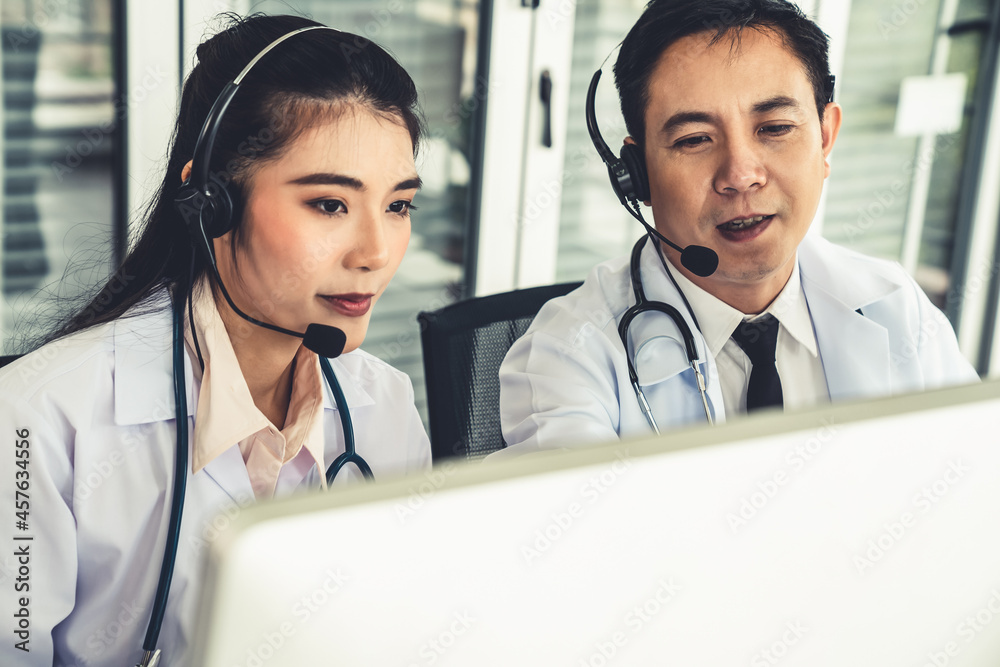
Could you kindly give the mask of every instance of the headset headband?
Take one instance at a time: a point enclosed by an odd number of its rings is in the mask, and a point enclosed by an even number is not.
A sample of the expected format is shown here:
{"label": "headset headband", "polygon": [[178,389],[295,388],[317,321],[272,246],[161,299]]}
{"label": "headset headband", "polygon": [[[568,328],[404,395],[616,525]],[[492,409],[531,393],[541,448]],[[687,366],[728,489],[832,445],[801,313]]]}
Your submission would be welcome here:
{"label": "headset headband", "polygon": [[337,29],[327,26],[308,26],[287,33],[276,39],[261,50],[243,69],[233,80],[227,83],[209,111],[198,137],[193,154],[190,183],[196,187],[200,193],[207,197],[211,196],[208,187],[208,178],[211,154],[223,114],[238,90],[243,80],[262,57],[284,41],[300,33],[319,29],[330,30],[340,33]]}

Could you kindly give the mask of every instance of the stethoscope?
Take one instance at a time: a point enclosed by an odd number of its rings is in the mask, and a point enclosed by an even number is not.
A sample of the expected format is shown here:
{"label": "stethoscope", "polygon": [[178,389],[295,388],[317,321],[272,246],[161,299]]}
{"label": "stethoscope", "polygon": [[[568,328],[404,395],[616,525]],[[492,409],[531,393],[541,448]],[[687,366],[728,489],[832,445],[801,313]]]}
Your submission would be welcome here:
{"label": "stethoscope", "polygon": [[[699,358],[696,341],[690,326],[676,308],[664,302],[647,300],[642,283],[640,264],[641,252],[648,238],[652,241],[665,271],[670,279],[674,280],[666,266],[658,245],[647,235],[640,238],[632,249],[630,264],[630,279],[634,293],[635,304],[626,310],[619,322],[618,332],[625,350],[630,382],[640,406],[652,430],[659,436],[660,432],[647,400],[639,383],[636,370],[629,352],[628,329],[634,319],[640,314],[652,311],[664,313],[672,319],[684,340],[687,357],[696,379],[708,423],[714,425],[714,420],[709,406],[706,381],[699,367]],[[694,319],[694,314],[678,286],[679,291]]]}
{"label": "stethoscope", "polygon": [[[168,594],[176,559],[186,486],[188,461],[187,401],[184,362],[183,312],[185,299],[175,298],[173,307],[172,350],[175,406],[176,443],[174,481],[166,542],[151,615],[143,645],[144,655],[136,667],[154,667],[159,663],[161,651],[155,648],[166,609]],[[321,369],[334,398],[341,419],[346,449],[331,463],[326,472],[326,481],[329,488],[342,468],[349,463],[353,463],[367,481],[374,481],[374,476],[368,463],[357,453],[353,425],[345,395],[328,359],[319,355]]]}

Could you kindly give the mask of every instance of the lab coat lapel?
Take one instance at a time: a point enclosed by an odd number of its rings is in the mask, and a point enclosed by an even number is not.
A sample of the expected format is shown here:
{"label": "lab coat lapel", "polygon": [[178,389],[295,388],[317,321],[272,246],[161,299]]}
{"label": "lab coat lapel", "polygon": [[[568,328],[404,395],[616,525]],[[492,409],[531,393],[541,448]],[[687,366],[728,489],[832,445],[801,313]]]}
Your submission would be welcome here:
{"label": "lab coat lapel", "polygon": [[234,444],[213,459],[203,468],[203,472],[222,488],[230,498],[240,506],[244,506],[250,501],[254,499],[254,493],[244,461],[238,445]]}
{"label": "lab coat lapel", "polygon": [[[149,314],[118,318],[114,326],[115,384],[115,424],[120,425],[134,425],[173,420],[175,415],[172,351],[172,317],[168,300],[165,300],[164,307]],[[193,416],[196,408],[196,397],[190,361],[185,354],[185,374],[188,416]]]}
{"label": "lab coat lapel", "polygon": [[[147,314],[119,319],[115,325],[115,422],[119,425],[137,425],[174,420],[175,416],[172,349],[172,317],[169,301],[165,300],[163,308]],[[253,499],[253,492],[242,456],[235,445],[211,461],[203,470],[238,504],[245,504],[247,498]],[[190,357],[185,353],[185,373],[189,438],[189,462],[192,461],[193,442],[190,438],[198,399]]]}
{"label": "lab coat lapel", "polygon": [[899,289],[899,285],[869,273],[851,270],[850,266],[833,267],[823,258],[825,240],[807,238],[800,247],[799,256],[803,288],[817,337],[819,351],[831,399],[837,400],[888,395],[892,388],[888,329],[862,314],[865,307],[873,304]]}

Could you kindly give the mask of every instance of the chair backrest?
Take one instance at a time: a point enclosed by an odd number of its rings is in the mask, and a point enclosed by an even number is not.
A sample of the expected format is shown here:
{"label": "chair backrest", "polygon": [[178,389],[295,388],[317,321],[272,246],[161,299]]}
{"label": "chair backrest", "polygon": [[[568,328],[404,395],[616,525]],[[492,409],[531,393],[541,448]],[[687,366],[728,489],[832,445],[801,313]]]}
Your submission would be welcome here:
{"label": "chair backrest", "polygon": [[526,330],[543,304],[553,298],[567,294],[582,283],[574,282],[525,289],[461,301],[432,312],[422,312],[417,316],[420,325],[433,457],[435,461],[450,457],[479,458],[505,447],[500,428],[498,370],[509,348]]}

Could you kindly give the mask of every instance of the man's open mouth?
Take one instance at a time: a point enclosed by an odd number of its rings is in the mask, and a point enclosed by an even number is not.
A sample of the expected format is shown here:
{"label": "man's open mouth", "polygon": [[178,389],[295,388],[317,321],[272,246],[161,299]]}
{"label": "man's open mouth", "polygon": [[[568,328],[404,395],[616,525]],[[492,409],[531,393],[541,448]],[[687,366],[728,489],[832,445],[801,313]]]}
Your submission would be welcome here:
{"label": "man's open mouth", "polygon": [[755,217],[734,220],[718,225],[717,228],[723,231],[735,231],[747,229],[773,217],[773,213],[772,215],[755,216]]}

